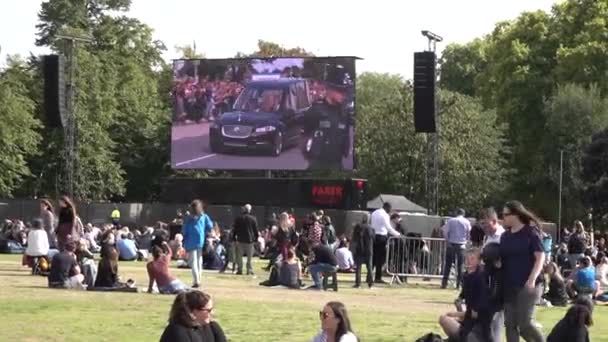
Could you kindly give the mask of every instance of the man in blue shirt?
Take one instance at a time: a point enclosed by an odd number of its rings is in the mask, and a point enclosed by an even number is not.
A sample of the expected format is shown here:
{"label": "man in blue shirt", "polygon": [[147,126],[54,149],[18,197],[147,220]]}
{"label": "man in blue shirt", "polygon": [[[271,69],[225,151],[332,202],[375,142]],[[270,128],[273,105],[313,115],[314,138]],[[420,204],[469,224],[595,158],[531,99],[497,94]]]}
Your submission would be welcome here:
{"label": "man in blue shirt", "polygon": [[117,243],[117,248],[119,252],[119,260],[124,261],[132,261],[137,259],[137,248],[135,243],[133,239],[127,234],[122,234],[120,239]]}
{"label": "man in blue shirt", "polygon": [[442,229],[444,237],[447,243],[445,262],[441,288],[446,289],[452,266],[455,261],[457,269],[457,278],[456,287],[459,288],[462,281],[462,272],[464,260],[464,256],[463,252],[466,244],[470,237],[471,225],[469,221],[464,216],[466,212],[462,209],[456,209],[456,217],[450,219]]}

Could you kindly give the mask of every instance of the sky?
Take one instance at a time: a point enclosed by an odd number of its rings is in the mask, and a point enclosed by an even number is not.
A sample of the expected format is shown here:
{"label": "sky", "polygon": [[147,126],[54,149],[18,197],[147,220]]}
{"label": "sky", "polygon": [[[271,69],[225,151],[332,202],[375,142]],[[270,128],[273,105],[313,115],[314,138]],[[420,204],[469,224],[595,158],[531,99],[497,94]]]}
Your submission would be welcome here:
{"label": "sky", "polygon": [[[347,0],[310,0],[297,2],[282,0],[226,0],[222,1],[182,0],[133,0],[128,16],[136,18],[154,28],[154,38],[163,41],[168,49],[164,55],[167,60],[180,57],[175,50],[175,46],[196,43],[197,51],[202,52],[209,58],[233,57],[238,51],[249,53],[255,50],[258,39],[272,41],[287,47],[301,47],[319,56],[357,56],[364,59],[357,63],[357,72],[367,71],[395,73],[411,78],[413,70],[413,52],[426,49],[428,41],[420,34],[421,30],[429,30],[443,37],[444,41],[437,46],[439,54],[444,46],[451,43],[464,43],[491,32],[497,22],[516,18],[522,11],[549,10],[557,0],[429,0],[423,1],[401,0],[375,0],[371,1]],[[6,54],[43,54],[49,51],[34,46],[38,11],[43,0],[3,0],[0,15],[0,65],[5,65]]]}

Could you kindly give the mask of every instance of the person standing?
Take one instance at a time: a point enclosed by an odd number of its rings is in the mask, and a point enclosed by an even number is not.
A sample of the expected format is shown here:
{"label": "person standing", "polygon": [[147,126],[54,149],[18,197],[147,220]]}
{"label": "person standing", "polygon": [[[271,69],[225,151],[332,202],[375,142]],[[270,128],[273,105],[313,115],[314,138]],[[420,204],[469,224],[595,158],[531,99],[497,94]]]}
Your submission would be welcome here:
{"label": "person standing", "polygon": [[527,342],[543,342],[544,338],[539,330],[533,323],[533,317],[535,306],[539,299],[542,286],[537,286],[539,276],[543,268],[545,257],[540,231],[541,224],[539,220],[518,201],[507,202],[503,211],[504,224],[510,229],[502,234],[500,244],[500,253],[504,276],[504,294],[505,302],[504,311],[507,342],[518,342],[521,335]]}
{"label": "person standing", "polygon": [[52,205],[48,199],[44,199],[40,201],[40,216],[42,220],[42,226],[47,234],[49,246],[51,248],[56,248],[55,227],[55,219],[54,210]]}
{"label": "person standing", "polygon": [[576,268],[578,261],[583,257],[588,244],[588,240],[585,232],[584,227],[580,221],[575,221],[575,229],[574,233],[570,237],[568,243],[568,250],[569,254],[568,259],[571,264],[571,269]]}
{"label": "person standing", "polygon": [[356,225],[353,231],[353,235],[351,244],[351,248],[353,252],[356,266],[355,281],[354,288],[360,288],[361,280],[362,265],[366,265],[367,277],[366,281],[370,289],[373,285],[373,280],[372,276],[373,270],[372,266],[373,260],[374,234],[375,235],[374,229],[368,224],[370,217],[369,213],[365,213],[360,224]]}
{"label": "person standing", "polygon": [[[483,245],[483,252],[485,253],[489,250],[485,248],[491,244],[500,244],[501,235],[506,231],[498,222],[498,216],[494,208],[490,207],[482,210],[480,213],[480,224],[485,234]],[[502,341],[502,328],[504,325],[504,310],[499,310],[494,315],[491,325],[491,329],[493,342],[498,342]]]}
{"label": "person standing", "polygon": [[76,218],[77,214],[75,206],[70,198],[66,196],[62,196],[59,201],[60,208],[59,213],[58,225],[56,230],[57,246],[60,251],[63,251],[66,243],[68,242],[68,238],[75,236]]}
{"label": "person standing", "polygon": [[443,229],[444,237],[447,243],[445,261],[441,288],[446,289],[451,270],[454,263],[456,264],[457,278],[456,287],[459,288],[462,281],[462,276],[464,256],[463,252],[469,239],[471,230],[471,223],[464,217],[465,213],[464,209],[457,209],[455,217],[448,220]]}
{"label": "person standing", "polygon": [[111,218],[114,229],[120,229],[120,220],[121,214],[117,206],[115,204],[112,212],[111,213]]}
{"label": "person standing", "polygon": [[246,254],[247,258],[247,275],[254,275],[252,264],[252,258],[254,250],[254,244],[257,240],[259,235],[256,218],[251,214],[252,205],[246,204],[242,209],[241,215],[236,218],[234,222],[234,241],[236,241],[236,251],[237,275],[243,275],[243,254]]}
{"label": "person standing", "polygon": [[382,208],[375,210],[371,216],[371,226],[375,232],[373,252],[373,259],[375,270],[375,283],[385,283],[382,279],[383,268],[386,261],[388,235],[397,236],[401,236],[401,234],[394,229],[391,224],[390,215],[392,208],[391,203],[385,202]]}
{"label": "person standing", "polygon": [[192,201],[191,206],[192,214],[187,216],[182,228],[182,234],[184,238],[183,245],[189,257],[189,265],[192,271],[193,279],[193,288],[197,288],[200,286],[201,274],[203,266],[203,249],[206,239],[206,234],[214,228],[210,218],[204,213],[202,202],[199,199]]}

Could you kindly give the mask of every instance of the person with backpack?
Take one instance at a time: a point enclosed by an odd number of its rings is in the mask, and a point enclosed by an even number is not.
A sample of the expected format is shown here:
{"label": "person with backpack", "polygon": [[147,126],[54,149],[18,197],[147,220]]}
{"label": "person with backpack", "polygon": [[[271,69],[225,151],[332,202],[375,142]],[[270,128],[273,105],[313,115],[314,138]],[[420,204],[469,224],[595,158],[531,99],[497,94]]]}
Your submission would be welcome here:
{"label": "person with backpack", "polygon": [[365,264],[367,273],[366,281],[370,289],[373,285],[373,274],[372,270],[373,262],[373,253],[375,232],[373,228],[369,225],[370,215],[365,213],[360,223],[355,226],[352,237],[351,248],[354,258],[356,270],[355,275],[355,288],[359,288],[361,283],[361,279],[362,265]]}

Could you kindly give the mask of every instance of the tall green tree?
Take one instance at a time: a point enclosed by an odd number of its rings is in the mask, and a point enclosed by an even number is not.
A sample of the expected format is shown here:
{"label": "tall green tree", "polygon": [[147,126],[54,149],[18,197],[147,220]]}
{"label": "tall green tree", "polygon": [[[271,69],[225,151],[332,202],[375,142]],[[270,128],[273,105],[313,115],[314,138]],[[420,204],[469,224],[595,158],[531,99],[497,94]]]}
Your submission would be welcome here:
{"label": "tall green tree", "polygon": [[311,57],[315,55],[300,47],[296,47],[288,48],[276,43],[268,41],[262,40],[258,40],[257,46],[257,50],[252,53],[248,54],[238,52],[236,56],[237,58],[248,57],[261,57],[265,58],[272,57],[300,57],[307,56]]}
{"label": "tall green tree", "polygon": [[582,178],[585,183],[584,200],[586,205],[592,209],[594,221],[600,223],[604,226],[608,221],[608,129],[604,129],[593,136],[589,145],[585,148],[582,160]]}
{"label": "tall green tree", "polygon": [[608,15],[608,0],[568,0],[554,6],[553,11],[554,18],[552,27],[552,31],[559,41],[559,46],[556,51],[556,64],[554,75],[556,81],[561,83],[572,82],[584,85],[596,84],[604,93],[608,91],[608,25],[607,21]]}
{"label": "tall green tree", "polygon": [[[580,85],[570,83],[559,87],[555,93],[545,102],[545,116],[547,120],[544,132],[544,164],[546,169],[547,180],[551,185],[545,193],[547,205],[546,209],[550,210],[556,202],[559,178],[559,165],[560,151],[564,151],[563,195],[567,218],[572,220],[585,213],[583,203],[585,184],[581,176],[583,167],[582,163],[585,149],[591,143],[591,139],[594,134],[608,127],[608,100],[602,96],[597,86],[593,85],[587,88]],[[557,218],[554,211],[550,217]]]}
{"label": "tall green tree", "polygon": [[[423,205],[426,199],[425,186],[427,167],[426,139],[424,135],[415,133],[413,122],[413,112],[412,91],[408,84],[398,76],[382,74],[366,73],[358,78],[357,154],[359,162],[359,175],[369,178],[374,193],[390,193],[401,194]],[[453,92],[442,91],[440,109],[440,163],[441,167],[440,186],[440,204],[442,213],[454,207],[464,207],[475,210],[482,205],[493,201],[496,194],[504,189],[509,171],[504,158],[505,152],[503,126],[496,123],[496,113],[491,110],[484,110],[479,100]]]}
{"label": "tall green tree", "polygon": [[11,196],[27,178],[31,176],[30,168],[27,164],[27,158],[38,155],[38,146],[40,142],[40,136],[37,131],[41,124],[35,117],[35,104],[29,96],[25,81],[29,78],[24,61],[17,57],[8,56],[7,67],[0,72],[0,144],[2,148],[0,155],[0,196]]}
{"label": "tall green tree", "polygon": [[464,44],[449,44],[443,51],[439,62],[440,66],[440,86],[442,89],[452,91],[471,96],[475,96],[477,88],[476,79],[487,69],[486,52],[487,41],[481,38],[477,38],[471,42]]}
{"label": "tall green tree", "polygon": [[[122,15],[129,9],[130,1],[122,0],[72,1],[52,0],[42,5],[37,44],[47,45],[60,52],[64,47],[56,38],[61,31],[84,32],[93,38],[92,43],[79,45],[77,59],[75,111],[77,120],[77,165],[75,173],[77,196],[84,198],[111,198],[124,195],[130,198],[143,200],[152,198],[158,193],[159,181],[168,171],[169,119],[169,102],[162,102],[169,95],[159,96],[159,80],[165,65],[160,55],[165,48],[161,42],[153,40],[151,28],[135,19]],[[55,178],[65,179],[60,172]]]}

